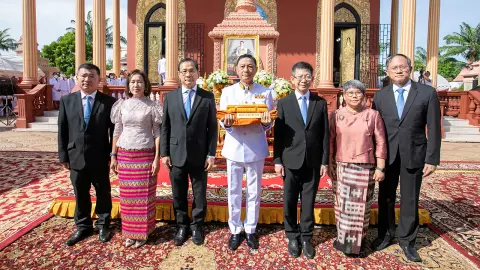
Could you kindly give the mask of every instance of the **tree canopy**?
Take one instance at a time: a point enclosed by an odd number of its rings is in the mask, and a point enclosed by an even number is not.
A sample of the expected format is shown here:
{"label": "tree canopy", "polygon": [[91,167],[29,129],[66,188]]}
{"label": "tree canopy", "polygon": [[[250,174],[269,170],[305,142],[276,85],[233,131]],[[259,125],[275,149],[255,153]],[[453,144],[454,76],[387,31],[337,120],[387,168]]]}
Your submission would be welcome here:
{"label": "tree canopy", "polygon": [[[61,71],[67,75],[71,75],[75,74],[75,34],[72,32],[68,32],[62,36],[57,40],[48,45],[44,46],[41,52],[41,57],[49,59],[50,65],[58,67]],[[92,44],[86,40],[86,57],[87,62],[91,62],[93,53]]]}
{"label": "tree canopy", "polygon": [[[87,18],[85,21],[85,36],[86,40],[92,44],[93,44],[93,28],[92,11],[87,12]],[[113,48],[113,26],[108,24],[110,24],[110,20],[111,19],[107,18],[105,28],[106,26],[106,45],[109,49]],[[127,44],[127,41],[125,37],[121,36],[120,35],[120,40],[123,45]],[[75,27],[69,27],[65,29],[70,32],[75,32]],[[71,24],[75,24],[75,20],[71,20]]]}
{"label": "tree canopy", "polygon": [[8,51],[10,50],[14,50],[16,49],[18,45],[16,41],[12,38],[11,38],[9,34],[8,35],[9,28],[7,28],[3,30],[0,30],[0,50]]}
{"label": "tree canopy", "polygon": [[466,60],[470,62],[474,62],[480,60],[480,23],[474,28],[464,22],[460,26],[460,32],[455,32],[444,37],[447,45],[445,51],[445,56],[455,56],[459,55],[463,56]]}
{"label": "tree canopy", "polygon": [[[442,75],[446,79],[449,81],[453,81],[454,78],[459,74],[461,70],[465,65],[465,63],[456,59],[457,58],[447,56],[446,50],[448,50],[445,46],[439,47],[438,64],[438,74]],[[417,47],[415,53],[415,59],[414,63],[415,67],[414,68],[415,70],[426,69],[427,61],[427,54],[426,50],[422,47]]]}

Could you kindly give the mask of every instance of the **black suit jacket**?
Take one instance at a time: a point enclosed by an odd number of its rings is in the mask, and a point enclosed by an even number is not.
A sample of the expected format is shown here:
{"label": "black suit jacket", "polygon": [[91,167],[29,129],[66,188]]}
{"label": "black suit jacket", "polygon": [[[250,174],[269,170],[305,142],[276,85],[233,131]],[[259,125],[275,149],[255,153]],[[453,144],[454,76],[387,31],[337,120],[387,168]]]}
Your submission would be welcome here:
{"label": "black suit jacket", "polygon": [[[395,98],[393,90],[393,85],[386,86],[374,95],[373,108],[380,112],[385,124],[388,141],[388,164],[392,164],[395,160],[398,151],[400,151],[400,156],[403,165],[407,168],[422,168],[425,163],[437,166],[440,162],[441,130],[441,120],[439,100],[435,89],[429,86],[417,83],[412,81],[401,119],[399,121]],[[428,132],[428,141],[426,134],[426,125]]]}
{"label": "black suit jacket", "polygon": [[279,100],[277,105],[278,117],[275,122],[274,131],[274,160],[275,164],[282,164],[286,167],[292,169],[300,169],[306,160],[308,168],[316,168],[322,165],[328,165],[329,151],[329,141],[328,112],[325,100],[317,95],[310,92],[310,94],[306,125],[304,124],[301,113],[295,93],[293,93]]}
{"label": "black suit jacket", "polygon": [[171,156],[171,161],[173,166],[180,167],[184,166],[187,161],[190,165],[203,167],[207,156],[215,156],[216,152],[218,132],[218,127],[216,117],[216,108],[214,95],[210,92],[197,88],[189,119],[187,120],[183,102],[182,91],[181,87],[167,94],[164,101],[164,112],[161,131],[161,156]]}
{"label": "black suit jacket", "polygon": [[110,119],[111,108],[115,101],[113,97],[109,96],[97,91],[93,105],[88,126],[85,125],[83,108],[80,91],[62,97],[60,103],[58,123],[58,147],[59,159],[61,163],[69,163],[71,169],[80,170],[87,166],[91,168],[107,167],[110,159],[111,145],[114,126]]}

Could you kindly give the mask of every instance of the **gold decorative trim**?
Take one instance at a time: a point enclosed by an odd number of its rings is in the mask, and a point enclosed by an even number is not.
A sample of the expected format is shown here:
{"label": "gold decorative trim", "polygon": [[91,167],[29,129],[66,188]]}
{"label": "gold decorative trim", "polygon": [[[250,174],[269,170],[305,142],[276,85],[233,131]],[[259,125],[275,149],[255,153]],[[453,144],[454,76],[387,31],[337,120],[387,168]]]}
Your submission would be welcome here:
{"label": "gold decorative trim", "polygon": [[[335,0],[335,4],[336,6],[341,3],[345,3],[349,5],[359,14],[360,20],[359,24],[370,24],[370,0]],[[320,26],[321,20],[320,20],[322,12],[321,7],[321,1],[324,0],[319,0],[317,7],[317,21],[316,42],[317,46],[316,47],[316,66],[319,66],[322,59],[319,58],[320,52],[320,41],[321,37],[320,32],[321,27]],[[314,87],[318,87],[320,76],[320,70],[316,68],[315,75]],[[369,42],[361,42],[361,46],[360,51],[365,51],[365,47],[369,47]],[[335,16],[334,20],[337,22],[338,20]],[[364,65],[359,64],[359,67],[362,67]],[[337,13],[334,14],[337,15]]]}
{"label": "gold decorative trim", "polygon": [[[255,4],[259,6],[264,10],[266,15],[268,19],[268,23],[272,24],[272,25],[276,30],[277,28],[277,5],[276,0],[255,0]],[[237,4],[237,0],[226,0],[224,14],[224,18],[228,18],[226,17],[232,12],[234,12]]]}
{"label": "gold decorative trim", "polygon": [[[166,4],[166,0],[138,0],[137,4],[136,15],[136,48],[135,63],[135,67],[139,69],[143,69],[144,65],[144,55],[145,57],[144,48],[144,24],[146,15],[150,10],[154,6],[159,3],[163,3]],[[185,0],[178,0],[178,23],[186,23],[186,11]]]}
{"label": "gold decorative trim", "polygon": [[356,23],[356,20],[352,12],[349,10],[345,8],[341,8],[337,10],[334,15],[335,22],[347,22]]}

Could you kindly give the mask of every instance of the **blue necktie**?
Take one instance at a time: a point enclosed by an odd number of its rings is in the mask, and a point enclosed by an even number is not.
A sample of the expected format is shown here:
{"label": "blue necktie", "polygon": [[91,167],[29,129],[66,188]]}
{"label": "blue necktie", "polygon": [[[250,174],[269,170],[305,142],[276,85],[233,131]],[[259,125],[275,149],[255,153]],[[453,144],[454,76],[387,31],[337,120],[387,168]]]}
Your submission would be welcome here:
{"label": "blue necktie", "polygon": [[185,111],[186,115],[186,119],[188,120],[190,115],[191,107],[191,91],[193,90],[185,90],[187,91],[183,92],[187,94],[187,99],[185,103],[184,104]]}
{"label": "blue necktie", "polygon": [[92,107],[90,101],[93,98],[90,96],[86,96],[86,101],[84,113],[84,121],[87,126],[91,115],[91,113]]}
{"label": "blue necktie", "polygon": [[401,119],[404,108],[405,102],[403,94],[405,90],[406,89],[400,88],[396,90],[398,92],[398,96],[396,104],[397,108],[398,116],[399,119]]}
{"label": "blue necktie", "polygon": [[301,108],[301,112],[304,123],[305,124],[306,124],[307,116],[307,104],[306,97],[304,96],[301,97],[302,101]]}

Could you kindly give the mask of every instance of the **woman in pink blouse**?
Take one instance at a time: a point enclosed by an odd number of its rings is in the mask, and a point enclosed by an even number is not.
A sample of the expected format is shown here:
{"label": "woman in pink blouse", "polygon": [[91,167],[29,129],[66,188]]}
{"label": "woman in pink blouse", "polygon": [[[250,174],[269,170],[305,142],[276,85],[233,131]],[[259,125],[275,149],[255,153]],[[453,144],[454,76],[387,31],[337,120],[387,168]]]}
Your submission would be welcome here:
{"label": "woman in pink blouse", "polygon": [[348,255],[358,255],[362,253],[370,219],[370,209],[374,191],[375,181],[384,181],[385,161],[387,155],[385,129],[380,113],[364,106],[365,93],[365,86],[359,80],[352,80],[345,83],[343,90],[346,106],[339,109],[331,114],[329,123],[330,129],[330,159],[329,174],[332,180],[335,200],[335,211],[337,231],[337,238],[333,244],[336,249]]}

